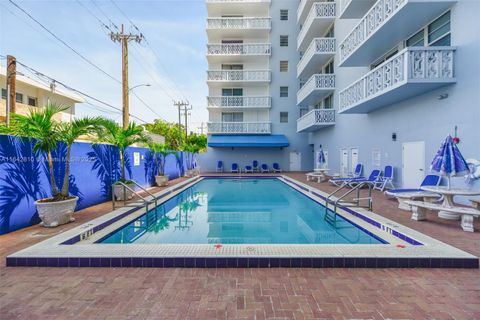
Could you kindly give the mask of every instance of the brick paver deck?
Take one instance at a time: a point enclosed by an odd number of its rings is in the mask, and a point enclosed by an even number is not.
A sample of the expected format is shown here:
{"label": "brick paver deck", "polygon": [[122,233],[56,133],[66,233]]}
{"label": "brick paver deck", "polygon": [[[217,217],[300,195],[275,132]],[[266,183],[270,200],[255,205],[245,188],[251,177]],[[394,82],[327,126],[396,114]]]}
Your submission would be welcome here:
{"label": "brick paver deck", "polygon": [[[173,269],[19,268],[5,268],[5,256],[26,247],[99,216],[111,210],[111,203],[105,203],[77,212],[77,222],[51,229],[34,226],[0,237],[0,319],[225,319],[480,319],[480,271],[455,269]],[[458,221],[445,221],[430,215],[428,221],[411,221],[409,213],[397,209],[395,201],[387,200],[381,193],[375,193],[374,211],[391,219],[476,255],[480,255],[480,232],[478,222],[475,226],[477,233],[462,232]],[[320,184],[310,183],[327,192],[333,189],[325,183]],[[291,177],[306,182],[302,173],[289,173]]]}

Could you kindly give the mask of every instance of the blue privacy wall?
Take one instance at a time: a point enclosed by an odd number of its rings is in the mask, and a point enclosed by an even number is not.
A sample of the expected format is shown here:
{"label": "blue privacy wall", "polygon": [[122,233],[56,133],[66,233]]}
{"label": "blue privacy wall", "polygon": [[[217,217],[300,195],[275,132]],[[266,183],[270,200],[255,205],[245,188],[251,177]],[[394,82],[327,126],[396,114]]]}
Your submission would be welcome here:
{"label": "blue privacy wall", "polygon": [[[0,135],[0,234],[6,233],[35,224],[40,222],[35,208],[34,201],[51,195],[46,158],[44,154],[33,151],[33,141],[4,135]],[[72,148],[70,184],[70,193],[79,197],[79,201],[76,209],[79,210],[100,203],[111,200],[111,184],[117,180],[120,174],[117,148],[110,145],[83,143],[75,143]],[[149,150],[145,148],[129,147],[125,153],[127,178],[137,181],[141,186],[152,186],[154,182],[154,177],[157,171],[155,163]],[[186,164],[184,154],[180,152],[176,155],[167,156],[165,171],[172,179],[183,176]],[[64,169],[65,146],[61,145],[53,154],[56,182],[61,187]]]}

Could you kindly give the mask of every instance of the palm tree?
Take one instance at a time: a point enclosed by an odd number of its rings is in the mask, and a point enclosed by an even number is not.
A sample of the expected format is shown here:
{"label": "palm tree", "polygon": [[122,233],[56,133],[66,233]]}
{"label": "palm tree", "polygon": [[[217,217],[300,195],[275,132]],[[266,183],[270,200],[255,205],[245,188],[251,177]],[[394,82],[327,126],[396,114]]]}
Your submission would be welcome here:
{"label": "palm tree", "polygon": [[[166,157],[171,154],[173,154],[176,152],[169,150],[165,144],[156,143],[152,143],[149,147],[154,154],[154,158],[156,163],[156,167],[158,168],[158,174],[159,176],[163,176],[165,175],[165,171]],[[158,157],[156,156],[158,153]]]}
{"label": "palm tree", "polygon": [[[36,140],[32,150],[46,153],[47,157],[52,196],[54,201],[59,201],[67,199],[69,194],[71,148],[75,140],[81,136],[92,133],[100,122],[100,118],[87,118],[74,120],[70,123],[61,123],[55,120],[54,116],[59,113],[65,111],[69,107],[50,103],[40,110],[30,110],[27,115],[13,114],[10,127],[6,130],[1,131],[17,136],[32,138]],[[52,152],[57,148],[60,142],[65,142],[67,149],[67,154],[65,160],[65,170],[62,187],[60,192],[55,180]]]}
{"label": "palm tree", "polygon": [[120,181],[124,182],[126,181],[125,172],[125,160],[124,156],[126,148],[136,143],[147,143],[151,140],[144,134],[144,127],[137,125],[133,122],[129,123],[128,127],[124,129],[119,125],[115,122],[111,120],[103,119],[101,122],[101,128],[99,133],[99,137],[100,141],[108,143],[113,145],[118,148],[121,168],[121,176]]}

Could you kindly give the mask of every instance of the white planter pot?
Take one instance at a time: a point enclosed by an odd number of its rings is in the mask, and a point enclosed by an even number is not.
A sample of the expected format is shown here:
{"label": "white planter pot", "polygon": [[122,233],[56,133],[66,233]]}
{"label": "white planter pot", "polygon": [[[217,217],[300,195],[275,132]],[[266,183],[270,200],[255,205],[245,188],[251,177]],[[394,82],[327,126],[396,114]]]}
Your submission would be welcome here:
{"label": "white planter pot", "polygon": [[197,172],[193,169],[189,170],[187,170],[185,175],[188,177],[193,177],[196,173]]}
{"label": "white planter pot", "polygon": [[161,176],[155,176],[155,180],[157,185],[160,186],[166,186],[168,185],[169,177],[168,175],[163,175]]}
{"label": "white planter pot", "polygon": [[73,216],[79,197],[74,197],[74,198],[62,201],[50,202],[41,202],[41,200],[35,202],[39,216],[42,221],[41,224],[45,227],[56,227],[60,225],[75,221]]}
{"label": "white planter pot", "polygon": [[[115,185],[114,188],[114,195],[116,199],[117,200],[121,201],[125,200],[129,200],[133,198],[133,191],[130,190],[126,188],[125,189],[123,185]],[[125,184],[131,189],[134,190],[135,185],[133,184],[127,184],[129,183]],[[126,198],[123,197],[126,196]]]}

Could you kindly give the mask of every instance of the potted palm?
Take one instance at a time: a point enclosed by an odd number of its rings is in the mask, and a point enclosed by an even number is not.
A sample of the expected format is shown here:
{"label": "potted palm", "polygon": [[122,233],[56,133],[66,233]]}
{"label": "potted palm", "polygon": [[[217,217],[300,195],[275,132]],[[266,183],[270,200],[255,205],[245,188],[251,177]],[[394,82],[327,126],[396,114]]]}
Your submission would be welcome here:
{"label": "potted palm", "polygon": [[167,149],[166,145],[157,143],[150,144],[150,150],[154,153],[154,159],[156,166],[158,169],[158,173],[155,177],[156,184],[159,186],[167,186],[169,179],[169,175],[166,175],[165,172],[166,157],[171,154],[174,154],[175,152]]}
{"label": "potted palm", "polygon": [[[71,153],[71,149],[75,140],[81,136],[88,135],[96,131],[100,122],[100,118],[90,118],[76,119],[69,123],[61,123],[54,120],[54,116],[68,108],[60,105],[49,104],[40,110],[32,110],[26,115],[12,114],[12,120],[8,133],[16,136],[32,138],[36,140],[33,147],[35,151],[45,152],[47,158],[48,170],[52,196],[48,198],[38,199],[35,203],[40,218],[44,227],[55,227],[59,225],[74,221],[73,215],[78,201],[78,197],[69,195]],[[64,142],[66,147],[65,166],[62,186],[59,190],[54,175],[54,160],[52,154],[53,151],[58,148],[60,142]]]}
{"label": "potted palm", "polygon": [[[101,129],[99,133],[99,140],[111,144],[117,148],[119,153],[120,167],[120,179],[114,183],[114,195],[117,200],[127,200],[133,198],[133,190],[136,184],[131,180],[127,180],[125,173],[125,154],[126,148],[134,144],[141,143],[145,143],[149,142],[149,138],[144,133],[144,127],[137,125],[133,122],[129,123],[127,127],[123,128],[115,122],[111,120],[103,119],[101,122]],[[123,184],[127,185],[128,189],[124,187]]]}

